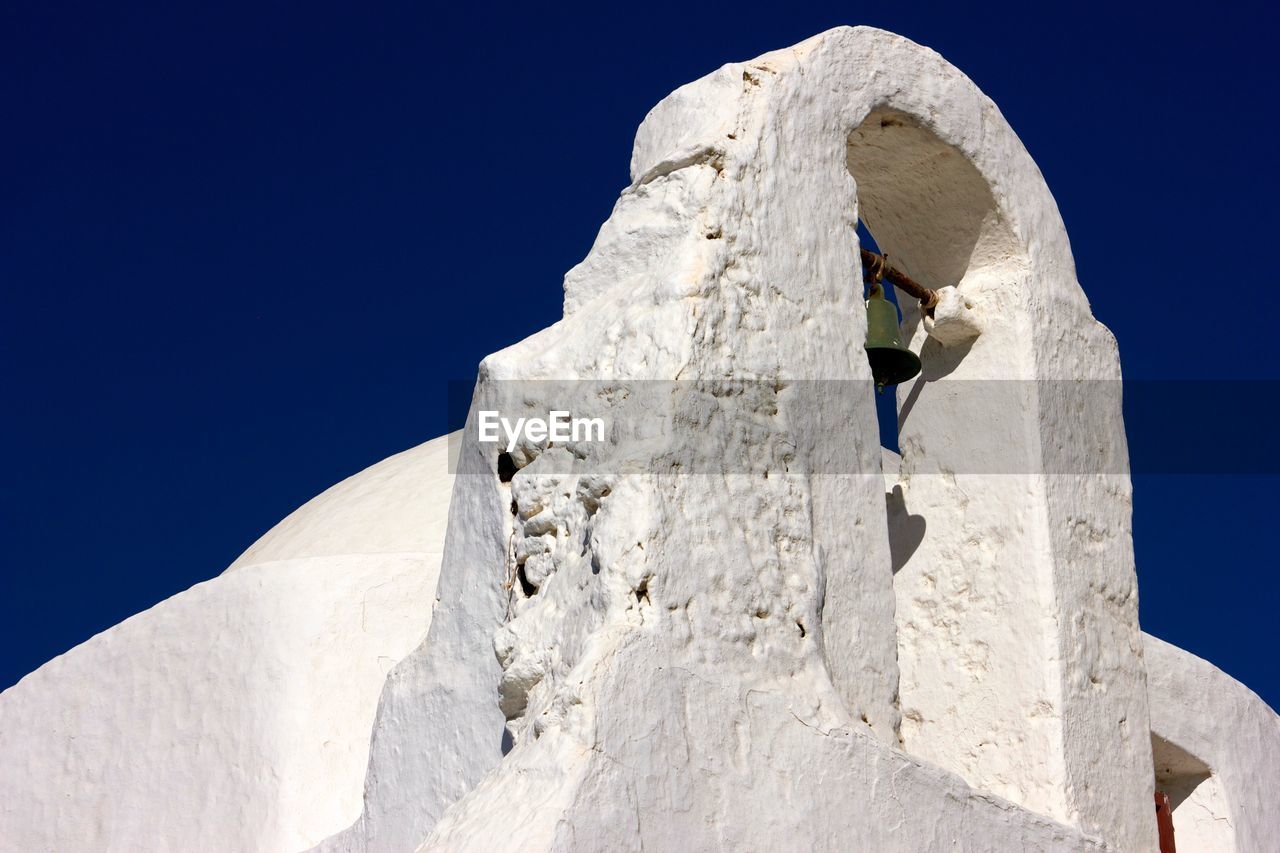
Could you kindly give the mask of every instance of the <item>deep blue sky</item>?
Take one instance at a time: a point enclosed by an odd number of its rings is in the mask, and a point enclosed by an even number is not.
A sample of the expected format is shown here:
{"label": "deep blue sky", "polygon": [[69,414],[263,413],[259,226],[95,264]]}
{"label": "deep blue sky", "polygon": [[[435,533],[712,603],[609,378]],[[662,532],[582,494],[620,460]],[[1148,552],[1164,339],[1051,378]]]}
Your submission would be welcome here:
{"label": "deep blue sky", "polygon": [[[118,621],[219,572],[256,537],[298,505],[348,474],[445,430],[446,380],[471,377],[480,358],[553,322],[560,314],[562,273],[582,258],[624,184],[634,127],[668,90],[710,71],[843,23],[881,25],[939,50],[995,99],[1042,169],[1069,228],[1080,276],[1098,317],[1117,334],[1128,379],[1280,379],[1275,310],[1259,295],[1276,287],[1276,20],[1258,6],[1128,7],[1124,4],[664,4],[349,4],[62,4],[4,3],[0,25],[0,385],[4,413],[0,423],[0,687]],[[1143,628],[1208,658],[1278,705],[1275,463],[1272,383],[1157,385],[1159,402],[1129,416],[1134,457],[1169,473],[1136,475],[1135,533]]]}

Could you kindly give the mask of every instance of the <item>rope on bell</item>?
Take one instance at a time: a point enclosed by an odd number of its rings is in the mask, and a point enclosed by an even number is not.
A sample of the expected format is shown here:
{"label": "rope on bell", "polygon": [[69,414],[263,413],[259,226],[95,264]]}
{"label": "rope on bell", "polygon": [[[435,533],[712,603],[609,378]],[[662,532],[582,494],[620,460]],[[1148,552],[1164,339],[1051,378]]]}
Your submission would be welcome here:
{"label": "rope on bell", "polygon": [[887,264],[887,255],[878,254],[863,248],[860,251],[862,266],[869,271],[873,271],[873,287],[880,285],[880,281],[884,278],[919,301],[922,312],[931,316],[938,302],[938,292],[925,287],[916,282],[903,272]]}
{"label": "rope on bell", "polygon": [[887,255],[876,256],[876,261],[874,268],[871,272],[871,279],[869,285],[869,296],[874,297],[883,293],[882,281],[887,261]]}

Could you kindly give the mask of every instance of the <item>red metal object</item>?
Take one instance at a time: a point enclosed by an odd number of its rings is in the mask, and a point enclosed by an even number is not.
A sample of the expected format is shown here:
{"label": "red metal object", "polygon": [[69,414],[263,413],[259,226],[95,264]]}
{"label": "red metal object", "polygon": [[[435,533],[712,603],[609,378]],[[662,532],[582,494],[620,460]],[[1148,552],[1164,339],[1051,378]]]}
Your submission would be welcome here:
{"label": "red metal object", "polygon": [[1168,795],[1160,791],[1155,791],[1155,801],[1160,853],[1176,853],[1172,812]]}

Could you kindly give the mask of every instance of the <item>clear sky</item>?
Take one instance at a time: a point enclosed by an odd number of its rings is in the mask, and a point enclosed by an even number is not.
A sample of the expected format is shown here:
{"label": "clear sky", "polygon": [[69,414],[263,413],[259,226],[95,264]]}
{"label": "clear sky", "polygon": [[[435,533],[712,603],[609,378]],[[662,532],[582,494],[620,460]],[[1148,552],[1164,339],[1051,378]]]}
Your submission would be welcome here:
{"label": "clear sky", "polygon": [[1274,309],[1264,297],[1277,276],[1276,16],[1262,5],[1202,4],[1193,13],[1153,4],[784,3],[490,4],[68,4],[6,3],[0,15],[0,370],[0,534],[0,687],[109,626],[219,572],[262,532],[317,492],[379,459],[446,431],[447,381],[471,378],[480,358],[557,320],[562,273],[583,257],[624,185],[634,128],[664,94],[728,61],[744,60],[842,23],[889,28],[940,51],[997,102],[1043,171],[1070,231],[1080,279],[1098,317],[1117,334],[1130,391],[1128,429],[1135,465],[1135,537],[1143,628],[1209,659],[1280,706],[1280,677],[1274,661],[1277,618],[1275,404],[1280,376]]}

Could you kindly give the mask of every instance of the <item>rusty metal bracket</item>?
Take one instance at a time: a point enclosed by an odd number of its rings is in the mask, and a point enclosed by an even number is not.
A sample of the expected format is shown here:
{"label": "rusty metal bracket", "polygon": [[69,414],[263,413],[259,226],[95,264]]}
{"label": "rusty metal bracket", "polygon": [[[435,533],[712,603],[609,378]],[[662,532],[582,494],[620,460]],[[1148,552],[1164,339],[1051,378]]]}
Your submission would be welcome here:
{"label": "rusty metal bracket", "polygon": [[862,248],[860,252],[864,273],[875,270],[877,280],[881,276],[892,284],[915,298],[919,301],[922,312],[931,316],[938,302],[937,291],[924,287],[896,268],[888,265],[884,256]]}

